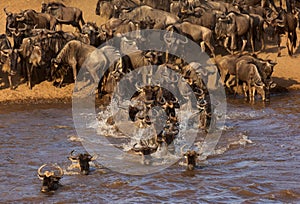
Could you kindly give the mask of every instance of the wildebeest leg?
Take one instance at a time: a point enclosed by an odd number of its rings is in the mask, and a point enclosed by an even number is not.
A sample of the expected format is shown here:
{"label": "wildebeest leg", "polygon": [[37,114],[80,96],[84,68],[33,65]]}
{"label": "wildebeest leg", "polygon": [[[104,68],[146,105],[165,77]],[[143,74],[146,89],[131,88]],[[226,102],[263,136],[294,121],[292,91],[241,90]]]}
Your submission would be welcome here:
{"label": "wildebeest leg", "polygon": [[76,65],[72,65],[73,75],[75,83],[76,82],[77,74],[77,72]]}
{"label": "wildebeest leg", "polygon": [[233,55],[233,53],[236,48],[236,44],[237,40],[236,39],[237,36],[234,34],[232,34],[231,37],[231,47],[230,48],[232,52]]}
{"label": "wildebeest leg", "polygon": [[[292,36],[290,32],[288,32],[288,37],[286,43],[286,45],[288,49],[288,53],[291,57],[293,54],[293,49],[292,40]],[[291,42],[291,46],[290,48],[289,41]]]}
{"label": "wildebeest leg", "polygon": [[12,78],[12,77],[9,73],[8,78],[8,79],[10,87],[11,90],[16,89],[13,87]]}
{"label": "wildebeest leg", "polygon": [[[212,46],[210,42],[205,42],[205,43],[210,50],[213,56],[213,58],[215,58],[214,47]],[[205,47],[204,48],[205,50]]]}
{"label": "wildebeest leg", "polygon": [[81,32],[81,28],[79,22],[77,23],[75,23],[74,26],[79,32],[80,34]]}
{"label": "wildebeest leg", "polygon": [[64,74],[63,76],[62,74],[61,79],[57,87],[60,88],[62,87],[62,84],[64,80]]}
{"label": "wildebeest leg", "polygon": [[27,69],[27,83],[30,89],[32,89],[31,76],[32,65],[28,64]]}
{"label": "wildebeest leg", "polygon": [[226,37],[224,41],[224,47],[229,53],[234,54],[232,52],[228,47],[229,37]]}
{"label": "wildebeest leg", "polygon": [[236,74],[235,81],[236,84],[235,85],[234,95],[235,97],[238,91],[239,83],[238,73],[238,70],[236,70]]}
{"label": "wildebeest leg", "polygon": [[[243,44],[242,45],[241,52],[243,52],[247,43],[247,38],[246,40],[243,36],[242,38],[242,42]],[[252,42],[254,41],[251,41],[251,43],[252,45],[251,45],[253,49],[252,49],[254,53],[254,49]]]}
{"label": "wildebeest leg", "polygon": [[251,88],[249,91],[249,95],[251,91],[251,99],[249,100],[254,101],[255,101],[255,92],[256,90],[254,86],[250,86]]}
{"label": "wildebeest leg", "polygon": [[279,32],[277,35],[277,40],[278,54],[277,55],[278,57],[281,56],[281,48],[280,50],[281,38]]}
{"label": "wildebeest leg", "polygon": [[201,51],[204,52],[205,52],[205,45],[203,40],[202,42],[200,42]]}
{"label": "wildebeest leg", "polygon": [[243,83],[243,90],[244,96],[246,99],[248,95],[247,94],[247,85],[244,81]]}
{"label": "wildebeest leg", "polygon": [[220,72],[221,78],[221,82],[224,87],[225,83],[226,77],[228,73],[227,69],[226,71],[222,69],[221,70],[221,74]]}
{"label": "wildebeest leg", "polygon": [[264,40],[265,36],[264,29],[263,27],[263,23],[259,25],[259,35],[261,42],[261,49],[259,50],[264,50],[265,48],[265,38]]}
{"label": "wildebeest leg", "polygon": [[98,97],[101,98],[107,93],[104,92],[104,88],[106,84],[108,77],[109,72],[107,70],[104,74],[104,75],[100,80],[98,84]]}

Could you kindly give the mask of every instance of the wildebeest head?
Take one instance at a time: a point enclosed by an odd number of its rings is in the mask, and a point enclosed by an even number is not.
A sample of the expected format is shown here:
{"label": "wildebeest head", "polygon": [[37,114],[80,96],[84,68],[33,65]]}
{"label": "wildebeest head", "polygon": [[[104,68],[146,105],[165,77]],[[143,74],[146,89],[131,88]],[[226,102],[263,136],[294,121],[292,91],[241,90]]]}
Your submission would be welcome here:
{"label": "wildebeest head", "polygon": [[137,148],[137,143],[135,144],[134,145],[132,149],[133,151],[141,153],[143,155],[149,155],[155,152],[156,152],[156,151],[158,147],[158,146],[159,145],[155,144],[152,146],[151,147],[148,143],[150,142],[141,140],[140,142],[140,146],[138,147]]}
{"label": "wildebeest head", "polygon": [[55,80],[55,79],[60,77],[59,68],[60,70],[61,64],[56,58],[53,58],[51,61],[50,71],[50,75],[48,79],[48,81],[50,81]]}
{"label": "wildebeest head", "polygon": [[274,66],[278,63],[271,60],[267,60],[266,62],[265,60],[264,67],[264,72],[266,76],[266,79],[269,80],[273,72],[274,68]]}
{"label": "wildebeest head", "polygon": [[226,37],[229,33],[228,34],[229,26],[233,26],[231,25],[232,23],[232,19],[228,16],[220,16],[217,20],[215,28],[215,32],[218,40],[219,39],[223,37]]}
{"label": "wildebeest head", "polygon": [[4,10],[5,14],[6,12],[6,32],[7,36],[12,37],[12,29],[15,29],[19,27],[19,23],[17,21],[18,14],[16,13],[8,12],[5,7]]}
{"label": "wildebeest head", "polygon": [[[38,170],[38,174],[39,178],[43,180],[41,191],[45,193],[48,192],[57,190],[59,186],[59,180],[62,178],[63,174],[63,169],[57,165],[55,164],[47,165],[49,164],[43,164]],[[50,171],[47,170],[43,172],[41,171],[47,166],[51,166],[53,170],[52,171],[48,170]]]}
{"label": "wildebeest head", "polygon": [[71,150],[70,156],[67,158],[73,162],[78,162],[79,164],[80,172],[85,175],[88,175],[90,171],[90,167],[89,162],[96,159],[96,157],[94,157],[87,153],[75,155],[73,155],[74,149],[72,152]]}
{"label": "wildebeest head", "polygon": [[46,13],[48,5],[47,3],[43,2],[41,6],[41,13]]}
{"label": "wildebeest head", "polygon": [[99,29],[97,25],[95,24],[97,23],[87,22],[86,24],[82,26],[82,30],[81,32],[85,35],[89,37],[90,43],[91,45],[95,46],[99,46],[101,42],[100,43],[99,33]]}
{"label": "wildebeest head", "polygon": [[[196,166],[197,157],[201,155],[194,150],[189,150],[182,155],[186,158],[187,170],[193,170]],[[182,151],[182,150],[185,145],[181,148],[181,153]]]}
{"label": "wildebeest head", "polygon": [[271,80],[268,80],[265,84],[265,101],[267,101],[267,103],[270,99],[270,90],[276,87],[278,85]]}

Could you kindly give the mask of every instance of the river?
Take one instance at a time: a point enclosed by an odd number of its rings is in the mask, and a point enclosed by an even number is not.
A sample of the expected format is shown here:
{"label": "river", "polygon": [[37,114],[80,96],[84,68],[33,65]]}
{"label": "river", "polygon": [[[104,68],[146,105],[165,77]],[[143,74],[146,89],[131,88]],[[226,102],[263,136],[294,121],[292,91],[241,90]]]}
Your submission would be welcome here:
{"label": "river", "polygon": [[[0,167],[0,203],[14,202],[19,203],[75,203],[79,202],[90,203],[156,203],[160,202],[171,203],[293,203],[300,203],[300,109],[300,92],[291,92],[286,94],[272,95],[270,104],[258,101],[254,104],[250,104],[239,98],[228,98],[227,116],[224,129],[215,155],[208,157],[201,167],[190,172],[177,163],[157,173],[140,176],[127,175],[112,171],[97,164],[93,166],[91,174],[87,176],[77,174],[76,170],[68,171],[70,163],[67,157],[72,149],[83,153],[85,150],[76,133],[73,122],[71,104],[2,105],[0,109],[0,144],[1,148]],[[61,180],[62,187],[53,194],[45,194],[40,192],[41,182],[37,176],[37,169],[45,162],[58,163],[67,172]],[[250,142],[243,143],[243,139]]]}

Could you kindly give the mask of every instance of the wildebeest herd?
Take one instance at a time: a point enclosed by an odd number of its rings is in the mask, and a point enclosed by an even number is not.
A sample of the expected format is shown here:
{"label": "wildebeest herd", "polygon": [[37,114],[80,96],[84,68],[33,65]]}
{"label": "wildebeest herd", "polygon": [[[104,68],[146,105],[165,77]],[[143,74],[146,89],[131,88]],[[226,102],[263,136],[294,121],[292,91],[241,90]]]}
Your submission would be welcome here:
{"label": "wildebeest herd", "polygon": [[[98,91],[98,99],[112,94],[113,88],[120,79],[131,71],[144,66],[163,66],[180,74],[191,87],[197,99],[197,106],[201,116],[199,127],[206,129],[213,120],[211,112],[210,101],[207,88],[203,81],[192,65],[177,56],[154,50],[143,51],[139,50],[139,45],[148,39],[137,37],[140,30],[147,29],[156,29],[169,31],[162,38],[167,48],[169,44],[176,44],[180,47],[185,45],[189,39],[199,44],[201,48],[199,52],[204,52],[206,47],[220,74],[220,81],[229,92],[237,94],[242,86],[243,95],[251,101],[255,101],[256,91],[265,102],[270,99],[270,89],[276,85],[272,79],[273,68],[277,64],[273,60],[258,58],[256,53],[264,50],[267,38],[276,39],[278,48],[278,56],[281,55],[280,45],[282,34],[287,35],[287,46],[289,55],[293,56],[297,38],[296,30],[299,18],[298,2],[294,0],[286,0],[283,8],[281,0],[276,7],[274,0],[234,0],[230,2],[206,0],[142,0],[98,0],[95,10],[96,14],[107,20],[99,26],[92,22],[85,22],[83,13],[80,8],[69,7],[59,2],[42,3],[41,12],[29,9],[16,13],[11,13],[7,7],[3,9],[6,15],[6,34],[0,35],[0,62],[3,72],[7,74],[10,88],[15,90],[19,83],[27,82],[30,89],[43,80],[53,81],[53,85],[59,88],[68,82],[75,81],[80,68],[84,64],[95,82],[99,82]],[[135,105],[129,107],[129,113],[131,121],[139,121],[142,126],[150,125],[151,121],[148,116],[148,111],[155,106],[162,106],[168,117],[165,128],[152,140],[143,141],[133,146],[132,151],[144,155],[148,155],[154,152],[164,143],[168,145],[173,141],[179,131],[176,111],[179,107],[178,100],[166,89],[156,86],[137,87],[137,91],[132,98]],[[42,191],[54,190],[59,186],[58,182],[63,173],[62,169],[56,165],[51,165],[57,171],[41,171],[48,165],[44,165],[39,168],[38,175],[44,179]],[[75,156],[69,157],[78,160],[83,174],[88,174],[89,168],[88,162],[93,158],[89,155]],[[196,164],[198,153],[190,150],[185,153],[188,169],[193,169]],[[121,59],[109,68],[100,80],[97,71],[110,62],[108,54]],[[97,47],[113,38],[119,38],[119,42],[125,46],[122,50],[117,49],[112,45],[107,45],[98,50]],[[76,32],[67,32],[62,30],[62,24],[75,26]],[[174,40],[173,32],[181,34],[183,38],[179,40]],[[23,80],[15,84],[12,79],[17,75]],[[135,51],[128,54],[123,53],[132,46]],[[132,31],[137,33],[133,38],[125,34]],[[225,56],[216,57],[217,53]],[[60,24],[60,31],[56,28]]]}

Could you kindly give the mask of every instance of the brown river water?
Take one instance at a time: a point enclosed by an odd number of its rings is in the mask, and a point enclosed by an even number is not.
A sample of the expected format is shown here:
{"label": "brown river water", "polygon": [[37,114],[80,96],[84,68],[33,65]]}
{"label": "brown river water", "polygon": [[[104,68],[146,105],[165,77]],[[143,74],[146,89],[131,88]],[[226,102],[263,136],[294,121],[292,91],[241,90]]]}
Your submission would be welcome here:
{"label": "brown river water", "polygon": [[[228,98],[227,116],[223,133],[220,140],[219,152],[207,158],[202,166],[189,173],[179,162],[157,173],[141,176],[126,175],[112,171],[97,164],[93,166],[91,174],[87,176],[78,174],[76,170],[67,170],[71,162],[66,159],[70,151],[74,149],[78,152],[85,152],[84,148],[76,134],[73,122],[71,104],[23,105],[0,105],[0,145],[1,149],[0,164],[0,203],[162,203],[300,203],[300,92],[290,92],[292,93],[271,96],[271,102],[264,104],[258,100],[255,104],[250,104],[241,99]],[[37,170],[44,162],[56,162],[67,172],[61,180],[62,187],[53,194],[45,194],[40,192],[41,182],[37,176]],[[253,143],[242,144],[242,137],[247,137]]]}

